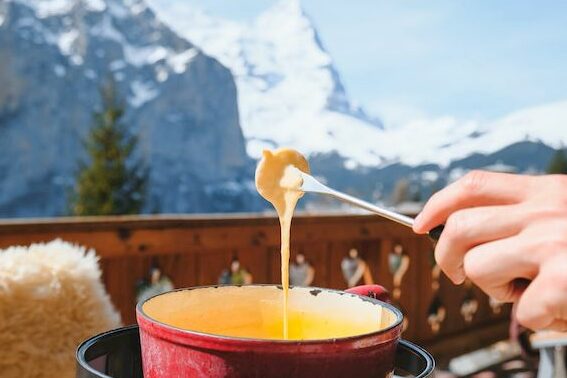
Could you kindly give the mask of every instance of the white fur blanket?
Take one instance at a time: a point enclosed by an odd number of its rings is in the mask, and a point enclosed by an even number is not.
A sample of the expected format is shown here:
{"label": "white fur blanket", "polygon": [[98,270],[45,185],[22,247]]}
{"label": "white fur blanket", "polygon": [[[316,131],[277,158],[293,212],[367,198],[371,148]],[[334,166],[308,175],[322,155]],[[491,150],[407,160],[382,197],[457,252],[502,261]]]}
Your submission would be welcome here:
{"label": "white fur blanket", "polygon": [[100,279],[101,273],[96,252],[58,240],[45,244],[33,244],[28,247],[13,247],[0,251],[0,378],[16,378],[55,377],[70,378],[75,376],[75,351],[79,343],[92,335],[120,326],[120,317],[112,305]]}

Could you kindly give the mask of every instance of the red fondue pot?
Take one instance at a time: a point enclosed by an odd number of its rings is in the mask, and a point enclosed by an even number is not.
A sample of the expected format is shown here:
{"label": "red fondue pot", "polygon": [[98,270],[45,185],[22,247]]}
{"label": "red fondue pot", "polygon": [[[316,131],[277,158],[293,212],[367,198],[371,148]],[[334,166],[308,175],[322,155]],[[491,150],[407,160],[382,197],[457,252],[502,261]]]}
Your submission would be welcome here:
{"label": "red fondue pot", "polygon": [[[137,319],[140,329],[144,378],[171,377],[323,377],[386,377],[392,374],[397,343],[400,337],[403,316],[399,310],[390,305],[375,298],[384,298],[384,289],[377,285],[355,288],[346,292],[326,289],[293,287],[289,292],[289,310],[296,313],[296,320],[301,324],[303,313],[310,319],[334,319],[366,332],[353,336],[339,337],[345,330],[336,329],[338,338],[309,339],[309,325],[305,322],[304,333],[298,336],[309,340],[289,340],[227,336],[203,332],[203,327],[220,324],[228,330],[268,321],[280,322],[282,292],[281,287],[265,285],[244,286],[199,287],[173,291],[156,296],[137,304]],[[189,329],[191,323],[195,325],[195,330]]]}

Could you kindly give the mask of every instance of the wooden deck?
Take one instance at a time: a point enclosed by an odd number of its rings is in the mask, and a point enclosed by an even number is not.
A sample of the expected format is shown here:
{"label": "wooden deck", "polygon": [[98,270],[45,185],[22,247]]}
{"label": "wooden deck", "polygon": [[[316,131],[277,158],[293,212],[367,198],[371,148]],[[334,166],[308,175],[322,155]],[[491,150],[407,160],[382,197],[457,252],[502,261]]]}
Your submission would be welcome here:
{"label": "wooden deck", "polygon": [[[173,281],[176,287],[216,284],[221,271],[228,266],[232,257],[236,255],[253,276],[255,283],[280,283],[279,230],[277,219],[271,215],[237,214],[233,215],[73,218],[0,221],[0,248],[59,238],[95,249],[100,257],[104,282],[115,304],[119,309],[126,324],[135,322],[134,310],[136,281],[146,276],[150,265],[156,262]],[[490,306],[487,296],[473,286],[453,286],[433,263],[431,242],[425,237],[415,235],[407,228],[374,216],[350,215],[331,215],[323,216],[299,215],[294,220],[292,231],[292,253],[303,252],[316,269],[314,286],[342,289],[345,285],[340,268],[341,260],[351,248],[356,248],[369,266],[374,280],[393,291],[397,283],[400,297],[396,304],[406,315],[409,321],[403,337],[423,345],[441,360],[490,344],[507,336],[509,307]],[[407,271],[394,277],[399,266],[399,258],[394,256],[394,245],[402,245],[402,255],[409,263]],[[438,328],[434,320],[440,321]]]}

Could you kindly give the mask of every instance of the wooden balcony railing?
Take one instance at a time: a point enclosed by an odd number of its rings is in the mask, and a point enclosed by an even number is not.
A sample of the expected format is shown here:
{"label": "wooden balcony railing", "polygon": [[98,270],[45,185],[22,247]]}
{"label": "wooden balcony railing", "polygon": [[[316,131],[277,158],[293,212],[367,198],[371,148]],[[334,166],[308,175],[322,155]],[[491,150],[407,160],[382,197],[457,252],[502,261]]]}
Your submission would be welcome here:
{"label": "wooden balcony railing", "polygon": [[[176,287],[216,284],[221,271],[227,268],[233,255],[237,255],[243,266],[251,272],[255,283],[280,283],[279,228],[276,217],[248,214],[244,215],[122,217],[75,219],[22,220],[0,222],[0,248],[59,238],[95,249],[100,257],[104,282],[125,323],[135,323],[134,315],[136,283],[147,275],[151,265],[157,263],[163,272],[172,279]],[[316,270],[313,286],[342,289],[346,286],[340,267],[341,261],[351,248],[356,248],[369,267],[374,281],[383,285],[400,297],[394,302],[406,314],[408,321],[404,337],[425,346],[438,358],[443,359],[478,348],[507,337],[509,307],[490,303],[483,293],[471,285],[453,286],[434,263],[432,243],[425,237],[417,236],[405,227],[374,216],[346,215],[320,216],[299,215],[294,220],[292,231],[292,254],[302,251]]]}

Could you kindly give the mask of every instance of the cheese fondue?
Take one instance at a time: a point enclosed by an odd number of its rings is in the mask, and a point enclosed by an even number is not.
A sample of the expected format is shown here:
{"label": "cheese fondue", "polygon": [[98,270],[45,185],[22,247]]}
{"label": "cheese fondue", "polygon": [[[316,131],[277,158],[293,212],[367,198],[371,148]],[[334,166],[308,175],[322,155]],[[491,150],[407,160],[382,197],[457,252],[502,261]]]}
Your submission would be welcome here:
{"label": "cheese fondue", "polygon": [[[177,328],[218,335],[248,338],[282,340],[283,314],[281,309],[283,296],[283,291],[273,286],[225,286],[223,287],[209,287],[176,291],[152,298],[143,305],[143,311],[149,316],[163,323]],[[396,322],[396,315],[391,311],[371,303],[353,295],[319,289],[295,287],[289,290],[289,305],[287,314],[289,325],[288,340],[312,340],[331,339],[373,333]]]}
{"label": "cheese fondue", "polygon": [[309,173],[309,166],[307,160],[297,151],[290,149],[283,148],[274,151],[264,150],[262,159],[256,168],[255,181],[258,192],[267,200],[272,203],[275,208],[279,218],[281,229],[281,281],[284,292],[283,305],[283,338],[287,340],[289,336],[288,317],[289,262],[290,250],[290,231],[292,216],[298,200],[302,197],[303,193],[300,189],[302,182],[301,176],[297,169],[304,172]]}

